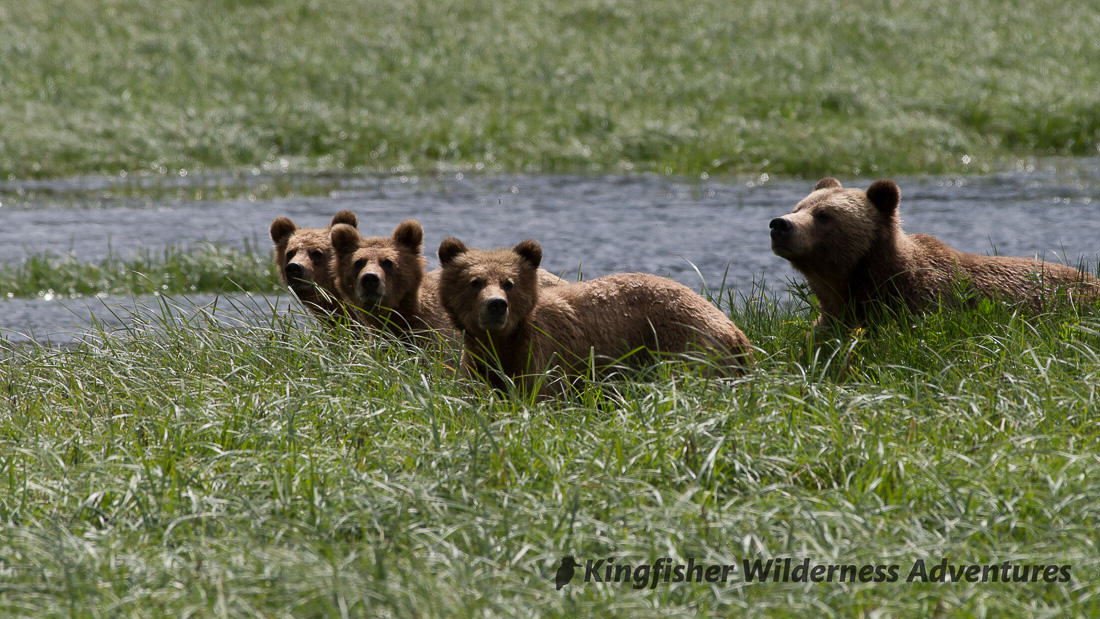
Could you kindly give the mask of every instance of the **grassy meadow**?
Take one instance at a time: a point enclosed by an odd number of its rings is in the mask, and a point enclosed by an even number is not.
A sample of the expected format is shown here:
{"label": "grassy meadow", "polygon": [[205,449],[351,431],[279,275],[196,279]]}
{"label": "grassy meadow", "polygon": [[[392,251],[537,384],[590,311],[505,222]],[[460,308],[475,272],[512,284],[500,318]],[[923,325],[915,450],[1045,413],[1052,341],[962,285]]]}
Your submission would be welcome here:
{"label": "grassy meadow", "polygon": [[[355,332],[304,327],[291,316],[256,316],[252,328],[227,327],[164,310],[121,334],[62,349],[2,345],[4,414],[0,424],[0,613],[29,615],[492,616],[692,615],[696,614],[1049,616],[1100,612],[1098,406],[1100,318],[1063,311],[1024,321],[1000,305],[889,320],[873,330],[837,334],[808,349],[804,335],[813,313],[799,297],[778,304],[757,296],[734,304],[733,317],[760,348],[754,372],[737,380],[705,379],[697,366],[656,368],[590,383],[558,401],[536,401],[455,378],[453,348],[433,342],[418,348],[383,340],[367,343]],[[739,565],[728,583],[659,583],[654,589],[583,581],[584,570],[559,592],[552,579],[564,555],[638,565],[661,559]],[[807,557],[815,564],[896,564],[899,582],[745,583],[740,560]],[[959,564],[1069,565],[1069,583],[905,582],[917,559],[932,567],[945,559]]]}
{"label": "grassy meadow", "polygon": [[[159,294],[157,310],[116,331],[58,347],[0,340],[0,616],[697,616],[1029,616],[1100,615],[1100,309],[1058,310],[1027,320],[999,303],[886,319],[873,328],[805,337],[814,316],[813,299],[797,284],[781,299],[755,289],[717,299],[758,348],[756,368],[738,379],[708,379],[699,365],[659,365],[587,383],[551,402],[491,390],[455,375],[456,350],[444,342],[401,343],[272,311],[238,325],[173,310],[170,298],[191,292],[279,291],[268,248],[206,245],[88,261],[43,252],[0,267],[0,298]],[[0,180],[0,214],[12,191],[26,209],[55,188],[18,181],[106,174],[105,196],[146,201],[328,193],[325,175],[430,171],[655,173],[680,175],[879,176],[997,171],[1016,158],[1097,155],[1100,142],[1100,14],[1085,3],[959,0],[778,3],[465,0],[193,1],[47,0],[0,3]],[[585,583],[586,560],[648,566],[663,558],[738,566],[726,583]],[[747,582],[740,562],[774,558],[814,564],[897,565],[899,582]],[[1066,582],[905,582],[917,560],[932,566],[957,565],[1059,566]],[[554,574],[567,554],[582,562],[572,582],[557,591]],[[264,177],[260,190],[232,179]]]}
{"label": "grassy meadow", "polygon": [[484,0],[292,2],[288,0],[189,1],[47,0],[0,4],[0,62],[1,178],[45,178],[80,174],[167,173],[205,169],[390,170],[463,169],[497,171],[651,171],[692,176],[738,172],[802,176],[969,172],[995,170],[1005,159],[1038,155],[1096,155],[1100,134],[1100,48],[1095,43],[1100,14],[1086,3],[971,0],[896,2],[868,0],[797,3],[700,1],[694,3]]}

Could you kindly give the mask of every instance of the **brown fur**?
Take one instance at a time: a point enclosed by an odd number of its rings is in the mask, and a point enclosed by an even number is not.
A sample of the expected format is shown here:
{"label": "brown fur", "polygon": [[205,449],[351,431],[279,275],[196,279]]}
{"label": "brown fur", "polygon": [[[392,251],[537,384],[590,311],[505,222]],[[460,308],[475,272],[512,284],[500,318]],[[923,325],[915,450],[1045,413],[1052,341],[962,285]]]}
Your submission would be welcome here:
{"label": "brown fur", "polygon": [[[457,335],[439,300],[440,269],[425,273],[425,260],[422,254],[423,229],[418,221],[410,219],[399,224],[390,238],[363,238],[357,231],[334,226],[330,235],[335,248],[339,290],[342,299],[353,306],[352,316],[359,322],[376,329],[384,329],[400,335],[413,331],[433,330],[444,334]],[[541,284],[547,286],[563,284],[565,280],[539,268],[538,276]],[[364,276],[378,276],[380,294],[366,291]],[[382,264],[388,259],[389,268]]]}
{"label": "brown fur", "polygon": [[270,234],[274,244],[274,261],[277,267],[280,279],[319,320],[331,321],[339,310],[338,288],[335,269],[335,253],[331,244],[329,232],[332,226],[342,224],[354,229],[358,223],[356,215],[348,210],[342,210],[334,216],[327,228],[299,228],[287,217],[277,217],[270,226]]}
{"label": "brown fur", "polygon": [[1038,312],[1063,290],[1072,299],[1096,299],[1100,294],[1100,280],[1070,267],[1028,258],[994,257],[961,252],[928,235],[907,235],[902,231],[898,211],[900,191],[892,180],[878,180],[865,191],[843,188],[837,179],[822,179],[811,194],[797,204],[792,213],[771,221],[772,251],[786,259],[804,275],[820,303],[821,314],[815,323],[833,322],[853,326],[863,323],[873,305],[921,311],[943,300],[962,279],[980,297],[1001,298],[1019,305],[1031,312]]}
{"label": "brown fur", "polygon": [[415,220],[405,220],[397,226],[390,237],[362,237],[352,226],[333,226],[330,237],[336,252],[337,270],[341,296],[353,307],[353,317],[367,326],[401,335],[413,332],[434,331],[452,331],[449,319],[438,302],[438,275],[425,275],[425,260],[421,252],[423,237],[422,226]]}
{"label": "brown fur", "polygon": [[529,391],[542,373],[553,366],[574,377],[586,370],[591,353],[602,365],[622,359],[633,365],[650,360],[643,354],[634,354],[638,348],[677,354],[700,348],[718,351],[736,373],[751,361],[751,347],[747,338],[719,309],[683,285],[666,278],[640,273],[610,275],[593,280],[552,286],[541,286],[535,273],[541,261],[541,248],[535,241],[524,241],[511,249],[491,250],[468,249],[461,241],[449,237],[439,247],[442,270],[440,293],[444,308],[464,337],[463,369],[501,388],[507,383],[494,372],[498,361],[501,372]]}

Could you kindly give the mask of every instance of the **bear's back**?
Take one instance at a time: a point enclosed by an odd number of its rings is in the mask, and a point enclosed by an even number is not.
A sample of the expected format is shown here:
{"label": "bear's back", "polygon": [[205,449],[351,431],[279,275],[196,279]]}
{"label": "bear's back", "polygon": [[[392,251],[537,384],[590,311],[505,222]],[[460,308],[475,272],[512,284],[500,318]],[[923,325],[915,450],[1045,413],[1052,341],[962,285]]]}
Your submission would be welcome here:
{"label": "bear's back", "polygon": [[535,339],[544,338],[544,342],[535,342],[534,348],[563,348],[562,352],[582,359],[587,358],[590,349],[598,356],[618,358],[642,346],[653,350],[680,353],[702,345],[738,355],[750,353],[751,349],[747,338],[721,310],[686,286],[667,278],[643,273],[612,274],[592,280],[539,289],[539,300],[531,319]]}

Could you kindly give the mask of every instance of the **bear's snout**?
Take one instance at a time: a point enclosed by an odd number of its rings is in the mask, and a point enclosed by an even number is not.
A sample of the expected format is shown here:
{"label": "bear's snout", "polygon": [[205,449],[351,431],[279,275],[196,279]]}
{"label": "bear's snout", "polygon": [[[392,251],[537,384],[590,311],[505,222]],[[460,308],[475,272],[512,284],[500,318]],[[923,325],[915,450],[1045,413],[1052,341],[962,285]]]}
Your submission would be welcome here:
{"label": "bear's snout", "polygon": [[794,242],[794,233],[795,227],[789,220],[783,217],[779,217],[771,220],[769,224],[770,231],[771,247],[774,253],[782,257],[789,258]]}
{"label": "bear's snout", "polygon": [[486,306],[486,311],[490,316],[499,317],[503,316],[507,313],[508,303],[506,299],[497,297],[498,298],[493,298],[487,301]]}
{"label": "bear's snout", "polygon": [[375,273],[368,272],[362,274],[359,279],[359,290],[363,298],[373,298],[382,296],[384,293],[384,286],[379,275]]}
{"label": "bear's snout", "polygon": [[790,232],[793,228],[792,224],[787,219],[780,217],[770,220],[769,227],[773,238],[786,236],[790,234]]}
{"label": "bear's snout", "polygon": [[497,329],[503,326],[507,319],[508,305],[507,299],[497,296],[488,299],[484,303],[481,318],[482,328],[489,330]]}
{"label": "bear's snout", "polygon": [[292,262],[287,264],[284,270],[286,278],[289,280],[300,279],[306,279],[306,269],[300,264],[296,262]]}

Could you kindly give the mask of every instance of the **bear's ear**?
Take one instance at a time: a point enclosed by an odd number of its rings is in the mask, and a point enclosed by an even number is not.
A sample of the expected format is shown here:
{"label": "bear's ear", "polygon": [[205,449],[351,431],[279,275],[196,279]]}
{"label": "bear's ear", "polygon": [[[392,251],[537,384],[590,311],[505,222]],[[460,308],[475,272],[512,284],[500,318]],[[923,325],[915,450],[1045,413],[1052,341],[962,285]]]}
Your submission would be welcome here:
{"label": "bear's ear", "polygon": [[866,193],[868,198],[880,212],[887,213],[891,213],[897,208],[900,202],[900,189],[894,181],[889,179],[881,179],[871,184]]}
{"label": "bear's ear", "polygon": [[513,251],[532,265],[532,267],[537,269],[540,265],[542,257],[542,251],[539,243],[533,240],[524,240],[513,247]]}
{"label": "bear's ear", "polygon": [[330,223],[330,227],[340,224],[347,224],[354,228],[358,228],[358,220],[356,215],[351,211],[346,209],[340,211],[335,215]]}
{"label": "bear's ear", "polygon": [[459,255],[468,251],[467,246],[458,239],[453,237],[448,237],[442,241],[438,249],[438,256],[441,264],[445,266],[449,264]]}
{"label": "bear's ear", "polygon": [[423,231],[421,226],[417,220],[410,219],[402,222],[396,227],[392,235],[394,241],[412,250],[416,253],[420,253],[423,239]]}
{"label": "bear's ear", "polygon": [[276,218],[272,223],[270,227],[270,235],[274,243],[279,244],[285,241],[297,228],[293,222],[289,218],[281,216]]}
{"label": "bear's ear", "polygon": [[822,179],[814,186],[813,190],[815,191],[823,189],[834,188],[842,188],[841,183],[836,179],[832,177],[827,177]]}
{"label": "bear's ear", "polygon": [[330,239],[333,246],[339,254],[349,253],[356,249],[360,236],[357,229],[347,224],[340,224],[334,225],[330,232]]}

